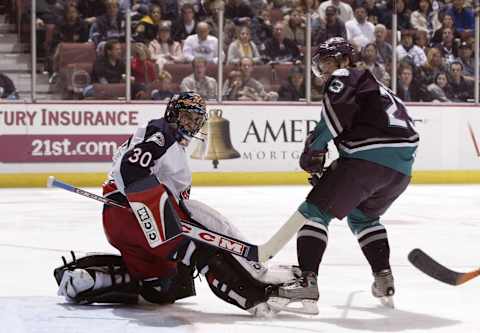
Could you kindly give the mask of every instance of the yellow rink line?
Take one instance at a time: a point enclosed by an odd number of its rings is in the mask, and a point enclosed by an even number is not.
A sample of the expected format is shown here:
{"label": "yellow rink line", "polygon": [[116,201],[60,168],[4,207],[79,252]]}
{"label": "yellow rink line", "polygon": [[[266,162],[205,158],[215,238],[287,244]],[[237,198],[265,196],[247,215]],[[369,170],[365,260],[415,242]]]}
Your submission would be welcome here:
{"label": "yellow rink line", "polygon": [[[254,172],[250,173],[232,172],[199,172],[193,174],[193,186],[221,186],[244,185],[296,185],[307,184],[307,175],[302,172]],[[101,186],[106,177],[106,173],[10,173],[8,174],[0,174],[0,187],[45,187],[48,176],[53,175],[63,181],[76,186],[91,187],[96,187]],[[465,170],[463,171],[453,170],[447,171],[415,171],[413,177],[413,183],[418,184],[480,184],[480,170]]]}

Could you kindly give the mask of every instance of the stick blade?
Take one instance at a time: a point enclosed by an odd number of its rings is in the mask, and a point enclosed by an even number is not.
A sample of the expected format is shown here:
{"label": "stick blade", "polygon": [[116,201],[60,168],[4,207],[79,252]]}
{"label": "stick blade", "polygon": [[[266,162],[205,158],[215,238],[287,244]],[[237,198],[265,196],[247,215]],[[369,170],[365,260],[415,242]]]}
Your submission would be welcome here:
{"label": "stick blade", "polygon": [[408,255],[408,260],[418,269],[424,273],[437,280],[450,285],[457,285],[461,283],[460,281],[462,274],[451,270],[440,264],[420,249],[416,248],[411,251]]}
{"label": "stick blade", "polygon": [[56,180],[54,176],[49,176],[47,180],[47,186],[48,188],[52,188],[55,181]]}

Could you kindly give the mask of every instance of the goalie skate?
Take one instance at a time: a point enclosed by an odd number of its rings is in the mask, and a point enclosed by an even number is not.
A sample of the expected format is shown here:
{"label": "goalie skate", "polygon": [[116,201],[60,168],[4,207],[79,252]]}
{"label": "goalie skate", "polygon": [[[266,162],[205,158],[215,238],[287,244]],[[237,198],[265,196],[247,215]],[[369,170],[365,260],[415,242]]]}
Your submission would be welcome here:
{"label": "goalie skate", "polygon": [[380,303],[384,306],[394,308],[394,303],[393,296],[395,292],[393,276],[391,270],[387,269],[374,274],[374,281],[372,285],[372,295],[380,300]]}
{"label": "goalie skate", "polygon": [[277,291],[268,299],[267,303],[269,307],[277,311],[283,311],[295,313],[315,315],[318,314],[318,310],[317,303],[319,296],[317,284],[316,274],[312,272],[304,272],[294,280],[279,286]]}

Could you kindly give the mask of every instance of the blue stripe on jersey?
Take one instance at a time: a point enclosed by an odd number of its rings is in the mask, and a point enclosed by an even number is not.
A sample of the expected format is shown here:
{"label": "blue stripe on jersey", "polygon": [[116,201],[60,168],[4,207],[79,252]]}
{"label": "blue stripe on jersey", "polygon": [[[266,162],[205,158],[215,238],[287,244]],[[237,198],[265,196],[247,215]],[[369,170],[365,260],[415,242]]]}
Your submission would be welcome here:
{"label": "blue stripe on jersey", "polygon": [[339,153],[341,157],[354,158],[366,160],[376,163],[395,170],[410,177],[412,171],[412,167],[414,160],[417,145],[409,146],[405,143],[403,147],[369,147],[359,151],[357,150],[352,151],[341,145],[339,147]]}
{"label": "blue stripe on jersey", "polygon": [[334,134],[332,133],[327,125],[326,121],[324,116],[322,116],[321,120],[318,122],[314,130],[315,135],[316,137],[314,141],[310,146],[310,148],[317,150],[321,150],[326,148],[329,141],[330,141],[334,138]]}

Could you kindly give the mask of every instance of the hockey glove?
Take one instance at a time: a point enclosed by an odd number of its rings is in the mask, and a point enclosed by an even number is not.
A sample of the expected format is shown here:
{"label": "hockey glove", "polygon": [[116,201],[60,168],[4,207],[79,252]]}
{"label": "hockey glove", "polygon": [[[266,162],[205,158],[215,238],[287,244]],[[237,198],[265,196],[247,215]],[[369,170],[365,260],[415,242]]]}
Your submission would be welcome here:
{"label": "hockey glove", "polygon": [[307,172],[311,174],[322,174],[326,158],[327,149],[320,150],[316,150],[312,149],[306,147],[302,153],[300,159],[299,163],[301,168]]}

